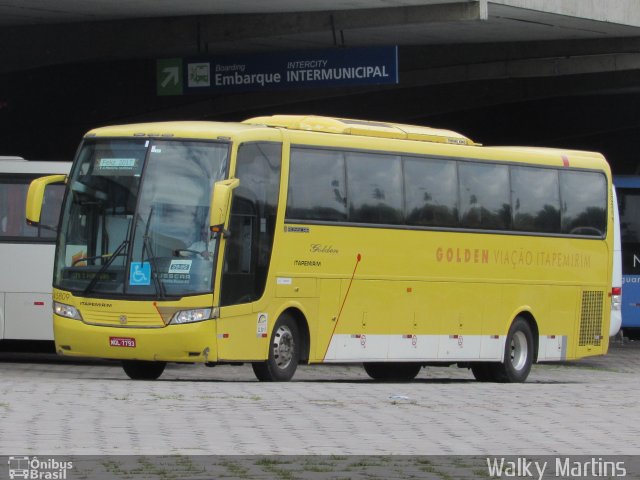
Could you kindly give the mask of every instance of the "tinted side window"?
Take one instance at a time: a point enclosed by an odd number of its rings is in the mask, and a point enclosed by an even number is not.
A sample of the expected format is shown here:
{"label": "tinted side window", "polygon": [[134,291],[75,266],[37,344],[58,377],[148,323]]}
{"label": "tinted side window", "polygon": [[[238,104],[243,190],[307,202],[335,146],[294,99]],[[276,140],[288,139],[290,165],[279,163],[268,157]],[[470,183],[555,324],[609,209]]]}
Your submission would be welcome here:
{"label": "tinted side window", "polygon": [[569,234],[593,236],[602,236],[606,233],[607,191],[607,184],[605,176],[597,172],[560,171],[560,191],[562,202],[562,233]]}
{"label": "tinted side window", "polygon": [[640,256],[640,217],[637,212],[640,212],[640,190],[636,189],[627,188],[623,189],[617,189],[620,218],[621,239],[622,247],[622,265],[623,273],[629,275],[636,275],[640,274],[640,265],[637,260]]}
{"label": "tinted side window", "polygon": [[349,221],[360,223],[389,224],[403,224],[403,188],[401,160],[399,156],[370,153],[361,153],[347,152],[346,156],[347,166],[347,177],[349,209]]}
{"label": "tinted side window", "polygon": [[65,185],[59,184],[46,186],[41,215],[41,224],[37,227],[27,225],[25,218],[25,211],[26,197],[30,181],[37,177],[10,177],[0,177],[0,241],[7,240],[15,241],[21,238],[25,241],[31,241],[35,239],[54,241],[56,236],[56,231]]}
{"label": "tinted side window", "polygon": [[560,204],[558,178],[557,170],[516,166],[511,168],[511,179],[513,218],[513,230],[531,232],[560,233]]}
{"label": "tinted side window", "polygon": [[458,226],[458,187],[456,162],[444,160],[410,157],[404,157],[404,172],[406,223],[413,226],[428,226],[451,227]]}
{"label": "tinted side window", "polygon": [[342,152],[301,148],[292,148],[290,166],[287,207],[286,217],[291,219],[308,220],[347,221],[347,215],[344,157]]}
{"label": "tinted side window", "polygon": [[509,171],[507,166],[501,165],[460,162],[459,167],[461,226],[469,228],[501,230],[511,228],[511,216],[509,178]]}

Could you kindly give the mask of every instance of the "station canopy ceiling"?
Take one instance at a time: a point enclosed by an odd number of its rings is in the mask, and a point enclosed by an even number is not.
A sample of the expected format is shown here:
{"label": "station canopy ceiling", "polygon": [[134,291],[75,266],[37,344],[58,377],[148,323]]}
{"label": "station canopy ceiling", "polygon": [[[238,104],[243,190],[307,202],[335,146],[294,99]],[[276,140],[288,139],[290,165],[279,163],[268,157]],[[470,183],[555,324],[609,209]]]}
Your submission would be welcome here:
{"label": "station canopy ceiling", "polygon": [[[608,0],[600,2],[586,2],[582,0],[567,0],[552,2],[536,0],[305,0],[69,0],[3,0],[0,4],[0,25],[5,31],[3,39],[11,39],[10,35],[32,31],[45,25],[65,24],[67,28],[74,29],[73,25],[100,22],[113,29],[118,24],[123,30],[141,21],[177,21],[196,18],[208,18],[211,22],[203,24],[204,33],[211,41],[209,47],[217,52],[322,48],[334,45],[356,46],[385,45],[424,45],[576,39],[636,36],[640,34],[640,11],[631,16],[622,8],[613,9],[608,7],[632,4],[633,0]],[[156,36],[161,37],[168,30],[159,30]],[[166,52],[167,41],[158,44]]]}

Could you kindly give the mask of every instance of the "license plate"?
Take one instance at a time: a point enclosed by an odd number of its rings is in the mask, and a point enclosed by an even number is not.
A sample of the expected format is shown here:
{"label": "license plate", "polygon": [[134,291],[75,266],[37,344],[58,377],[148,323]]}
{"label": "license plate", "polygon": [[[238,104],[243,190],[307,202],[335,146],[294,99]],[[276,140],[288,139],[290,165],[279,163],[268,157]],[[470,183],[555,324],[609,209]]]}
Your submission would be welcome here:
{"label": "license plate", "polygon": [[110,347],[125,347],[136,348],[136,342],[135,338],[127,337],[109,337]]}

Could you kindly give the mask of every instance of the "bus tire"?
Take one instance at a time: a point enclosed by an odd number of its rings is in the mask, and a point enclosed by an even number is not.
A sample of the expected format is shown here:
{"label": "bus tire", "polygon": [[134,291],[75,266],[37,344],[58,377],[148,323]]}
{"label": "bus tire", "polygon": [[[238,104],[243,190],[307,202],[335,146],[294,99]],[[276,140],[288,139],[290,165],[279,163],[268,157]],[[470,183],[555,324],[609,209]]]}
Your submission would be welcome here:
{"label": "bus tire", "polygon": [[497,363],[489,364],[494,381],[502,383],[521,383],[525,381],[529,374],[533,363],[534,351],[534,342],[532,332],[528,322],[523,317],[516,317],[510,328],[506,339],[504,357],[502,363]]}
{"label": "bus tire", "polygon": [[493,365],[490,363],[482,362],[478,362],[472,364],[470,368],[475,379],[480,382],[490,382],[494,381],[493,370]]}
{"label": "bus tire", "polygon": [[301,341],[298,326],[293,317],[285,313],[279,318],[274,327],[269,346],[269,352],[268,359],[263,362],[256,362],[252,363],[253,370],[258,380],[271,382],[280,381],[289,381],[294,375],[299,362]]}
{"label": "bus tire", "polygon": [[123,360],[122,365],[123,369],[129,378],[133,380],[155,380],[161,376],[166,366],[166,362],[154,361]]}
{"label": "bus tire", "polygon": [[416,363],[392,362],[368,362],[363,364],[366,373],[374,380],[389,381],[409,381],[414,379],[418,374],[423,365]]}

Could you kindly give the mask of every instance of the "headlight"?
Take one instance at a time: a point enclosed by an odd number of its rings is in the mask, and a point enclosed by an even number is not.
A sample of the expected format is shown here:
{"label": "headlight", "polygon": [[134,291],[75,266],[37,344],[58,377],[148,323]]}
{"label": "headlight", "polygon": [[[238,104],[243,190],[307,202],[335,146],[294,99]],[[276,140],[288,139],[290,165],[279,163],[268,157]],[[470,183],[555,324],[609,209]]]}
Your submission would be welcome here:
{"label": "headlight", "polygon": [[83,320],[79,312],[75,307],[57,302],[53,302],[53,309],[55,314],[64,317],[79,320]]}
{"label": "headlight", "polygon": [[211,317],[211,308],[206,308],[202,309],[185,310],[176,312],[172,318],[169,324],[181,324],[198,322],[210,319]]}

